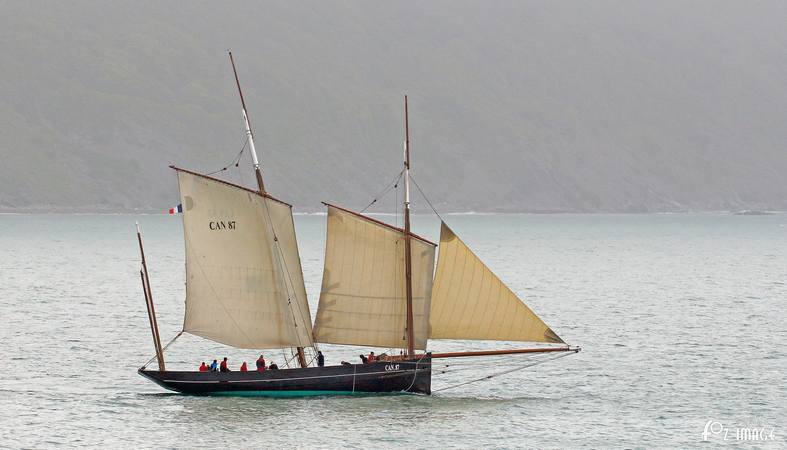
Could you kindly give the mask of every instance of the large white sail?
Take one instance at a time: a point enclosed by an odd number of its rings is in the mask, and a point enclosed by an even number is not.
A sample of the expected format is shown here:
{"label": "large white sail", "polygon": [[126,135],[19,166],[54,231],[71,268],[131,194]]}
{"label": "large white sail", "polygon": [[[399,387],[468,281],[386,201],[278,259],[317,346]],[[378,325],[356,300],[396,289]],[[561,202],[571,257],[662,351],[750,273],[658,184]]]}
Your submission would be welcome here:
{"label": "large white sail", "polygon": [[[316,342],[392,348],[407,348],[404,238],[402,230],[350,211],[328,205],[326,252],[322,286],[314,332]],[[436,245],[417,237],[411,238],[414,348],[422,350],[426,348],[429,307]]]}
{"label": "large white sail", "polygon": [[177,169],[183,209],[183,219],[186,250],[186,309],[183,328],[186,332],[239,348],[278,348],[312,346],[311,323],[290,205],[250,190],[208,177]]}
{"label": "large white sail", "polygon": [[495,340],[502,341],[518,341],[564,343],[561,339],[506,286],[453,232],[446,224],[442,223],[437,267],[431,301],[429,338],[438,339]]}

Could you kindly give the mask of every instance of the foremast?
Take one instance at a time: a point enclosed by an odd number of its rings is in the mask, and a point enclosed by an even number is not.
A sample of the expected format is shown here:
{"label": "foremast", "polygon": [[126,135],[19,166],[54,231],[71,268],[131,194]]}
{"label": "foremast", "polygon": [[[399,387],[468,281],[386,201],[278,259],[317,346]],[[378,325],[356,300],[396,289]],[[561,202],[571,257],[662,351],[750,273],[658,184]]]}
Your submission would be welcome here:
{"label": "foremast", "polygon": [[[253,134],[248,116],[248,114],[234,61],[231,51],[228,51],[229,56],[233,70],[235,80],[242,106],[242,112],[244,120],[245,130],[247,137],[254,170],[260,194],[264,196],[267,194],[262,176],[262,172],[256,150]],[[308,367],[308,363],[305,356],[304,348],[300,346],[296,347],[298,360],[301,367]],[[274,235],[274,240],[278,239]]]}

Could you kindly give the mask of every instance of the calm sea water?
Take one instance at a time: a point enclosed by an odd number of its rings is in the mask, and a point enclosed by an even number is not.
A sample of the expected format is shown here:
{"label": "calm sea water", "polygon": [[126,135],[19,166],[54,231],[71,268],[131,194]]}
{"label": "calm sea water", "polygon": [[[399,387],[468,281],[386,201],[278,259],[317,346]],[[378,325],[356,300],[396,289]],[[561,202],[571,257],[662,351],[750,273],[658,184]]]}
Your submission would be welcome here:
{"label": "calm sea water", "polygon": [[[184,295],[183,241],[178,216],[0,215],[0,345],[4,367],[0,382],[0,446],[43,447],[58,445],[126,447],[335,447],[362,448],[583,447],[670,448],[703,446],[703,429],[710,419],[732,430],[726,443],[721,435],[711,435],[705,446],[785,447],[787,439],[787,216],[671,215],[503,215],[447,216],[450,226],[566,341],[584,347],[581,353],[487,381],[426,396],[288,399],[191,397],[168,393],[135,373],[153,353],[138,273],[139,261],[134,232],[135,219],[142,223],[162,337],[168,340],[180,330]],[[307,290],[314,310],[319,291],[324,241],[324,216],[296,216]],[[228,356],[233,365],[256,356],[185,335],[167,353],[170,367],[194,368],[202,360]],[[488,359],[489,366],[457,366],[465,370],[434,378],[435,388],[495,372],[523,359]],[[773,426],[775,441],[755,444],[735,442],[735,427]],[[354,358],[359,349],[323,346],[329,363]],[[496,347],[501,344],[438,342],[430,342],[432,350]],[[433,218],[416,217],[417,231],[436,240],[439,225]],[[281,361],[279,352],[268,352],[268,359]]]}

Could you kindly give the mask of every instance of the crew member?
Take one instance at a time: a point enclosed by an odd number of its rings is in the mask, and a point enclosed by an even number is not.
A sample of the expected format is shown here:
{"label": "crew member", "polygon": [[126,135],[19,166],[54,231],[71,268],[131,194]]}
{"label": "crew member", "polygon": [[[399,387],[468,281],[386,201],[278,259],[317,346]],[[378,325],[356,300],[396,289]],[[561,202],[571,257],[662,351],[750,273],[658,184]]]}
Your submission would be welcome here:
{"label": "crew member", "polygon": [[205,372],[209,371],[209,368],[204,361],[203,361],[200,366],[199,369],[200,372]]}
{"label": "crew member", "polygon": [[223,360],[220,365],[220,372],[230,372],[230,370],[228,367],[228,361],[227,357],[224,357]]}
{"label": "crew member", "polygon": [[317,363],[318,367],[324,367],[324,362],[325,364],[324,357],[324,356],[321,351],[318,351],[317,358]]}

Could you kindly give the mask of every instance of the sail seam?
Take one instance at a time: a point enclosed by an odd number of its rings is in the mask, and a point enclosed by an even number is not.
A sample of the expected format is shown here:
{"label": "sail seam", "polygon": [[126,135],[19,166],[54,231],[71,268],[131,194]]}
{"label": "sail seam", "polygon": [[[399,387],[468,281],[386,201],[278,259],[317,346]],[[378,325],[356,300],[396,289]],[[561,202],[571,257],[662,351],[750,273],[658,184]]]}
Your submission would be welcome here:
{"label": "sail seam", "polygon": [[[199,261],[199,258],[193,258],[202,273],[204,279],[206,283],[209,287],[214,296],[226,314],[235,325],[237,328],[243,335],[249,343],[249,345],[253,345],[253,341],[246,333],[240,325],[231,314],[228,309],[219,296],[214,287],[202,265]],[[184,237],[189,243],[191,242],[190,238],[187,233],[184,233]],[[188,291],[187,296],[188,298]]]}

